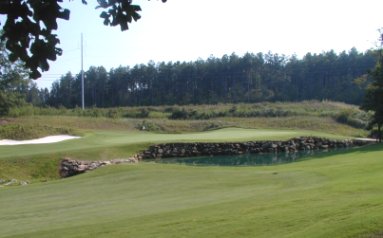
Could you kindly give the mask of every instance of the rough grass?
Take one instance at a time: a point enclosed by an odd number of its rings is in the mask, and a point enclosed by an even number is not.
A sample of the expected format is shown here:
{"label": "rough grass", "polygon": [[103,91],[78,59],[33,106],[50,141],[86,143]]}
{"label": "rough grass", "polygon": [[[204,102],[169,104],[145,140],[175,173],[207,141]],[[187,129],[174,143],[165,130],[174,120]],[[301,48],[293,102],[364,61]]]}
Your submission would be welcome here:
{"label": "rough grass", "polygon": [[341,111],[347,110],[355,112],[360,112],[359,108],[355,105],[351,105],[339,102],[310,100],[312,101],[292,102],[273,102],[251,103],[225,104],[203,105],[184,105],[152,106],[130,107],[106,108],[88,108],[84,111],[79,108],[72,109],[58,108],[33,108],[31,113],[35,115],[47,115],[101,117],[120,118],[118,117],[135,118],[167,118],[175,111],[184,109],[186,111],[190,112],[194,111],[197,115],[204,116],[202,115],[215,117],[218,115],[238,116],[243,117],[262,114],[270,117],[275,116],[281,113],[280,115],[320,116],[325,116],[334,115]]}
{"label": "rough grass", "polygon": [[[131,107],[107,108],[87,108],[85,111],[80,108],[71,109],[59,108],[39,108],[27,107],[24,111],[21,107],[16,109],[17,113],[12,113],[8,116],[14,116],[14,117],[38,115],[65,116],[72,116],[98,118],[111,118],[116,119],[120,118],[139,119],[165,119],[169,118],[177,120],[205,120],[224,117],[251,118],[257,118],[264,117],[268,118],[291,117],[328,117],[336,120],[341,123],[357,128],[365,128],[372,114],[363,111],[354,105],[350,105],[338,102],[324,101],[313,101],[293,102],[275,102],[251,103],[202,105],[186,105],[180,106],[176,105],[168,106],[153,106]],[[159,130],[163,128],[154,127],[153,129]]]}
{"label": "rough grass", "polygon": [[[363,129],[369,118],[369,114],[362,111],[355,106],[337,102],[321,101],[304,101],[302,102],[277,102],[273,103],[237,104],[200,105],[176,106],[140,107],[112,108],[91,108],[84,111],[78,108],[74,109],[35,108],[34,116],[30,115],[13,118],[0,119],[0,138],[15,139],[29,139],[54,134],[80,134],[85,131],[102,130],[135,131],[143,129],[154,132],[165,133],[177,133],[205,131],[227,127],[286,129],[294,129],[319,131],[346,136],[363,137],[367,135],[367,131]],[[173,120],[167,119],[178,112],[187,116],[181,120]]]}
{"label": "rough grass", "polygon": [[67,237],[201,237],[372,237],[382,231],[383,223],[383,189],[383,147],[379,145],[354,150],[343,154],[329,155],[297,163],[274,166],[254,167],[196,167],[177,165],[144,163],[137,165],[125,165],[105,167],[89,173],[72,178],[20,187],[14,187],[0,190],[0,237]]}
{"label": "rough grass", "polygon": [[[180,120],[158,119],[125,119],[121,118],[117,119],[61,116],[32,116],[30,117],[22,117],[11,119],[7,125],[8,126],[24,128],[25,134],[28,138],[35,134],[37,138],[38,132],[49,132],[49,130],[37,130],[32,128],[49,128],[52,134],[57,134],[60,129],[65,132],[64,129],[73,134],[80,134],[85,131],[101,130],[126,131],[140,131],[143,127],[147,131],[162,133],[178,133],[207,131],[222,128],[229,127],[283,129],[322,131],[328,133],[352,137],[362,137],[366,136],[368,132],[362,129],[358,129],[338,122],[334,119],[330,117],[302,116],[279,117],[271,118],[260,117],[254,118],[225,117],[206,120]],[[6,135],[2,134],[0,129],[0,138],[6,138]],[[26,130],[27,128],[34,129],[30,131]],[[22,133],[17,134],[22,135]]]}
{"label": "rough grass", "polygon": [[51,135],[62,134],[77,134],[78,132],[71,128],[67,127],[58,126],[58,125],[53,126],[49,126],[45,124],[41,123],[35,123],[31,124],[19,123],[12,121],[5,121],[0,127],[0,139],[8,139],[21,140],[39,138]]}
{"label": "rough grass", "polygon": [[[325,117],[305,117],[293,116],[295,117],[277,118],[225,118],[225,123],[232,125],[241,125],[241,127],[250,128],[258,128],[281,129],[305,130],[320,131],[336,135],[339,135],[351,137],[366,137],[368,133],[367,131],[360,129],[354,128],[350,126],[336,122],[333,118]],[[216,120],[210,120],[213,122]],[[220,119],[217,120],[219,123]]]}

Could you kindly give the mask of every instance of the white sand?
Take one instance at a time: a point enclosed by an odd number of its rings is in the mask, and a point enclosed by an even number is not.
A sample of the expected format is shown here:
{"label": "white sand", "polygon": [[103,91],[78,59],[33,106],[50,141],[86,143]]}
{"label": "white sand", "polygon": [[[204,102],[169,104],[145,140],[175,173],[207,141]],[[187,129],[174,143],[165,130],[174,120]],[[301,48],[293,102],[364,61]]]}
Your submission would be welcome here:
{"label": "white sand", "polygon": [[368,138],[355,138],[355,140],[365,141],[376,142],[378,141],[378,139]]}
{"label": "white sand", "polygon": [[6,139],[0,140],[0,146],[3,145],[15,145],[34,144],[41,144],[54,143],[72,139],[76,139],[80,138],[79,136],[61,135],[56,135],[54,136],[49,136],[37,139],[27,140],[20,140],[22,141],[16,140],[10,140]]}

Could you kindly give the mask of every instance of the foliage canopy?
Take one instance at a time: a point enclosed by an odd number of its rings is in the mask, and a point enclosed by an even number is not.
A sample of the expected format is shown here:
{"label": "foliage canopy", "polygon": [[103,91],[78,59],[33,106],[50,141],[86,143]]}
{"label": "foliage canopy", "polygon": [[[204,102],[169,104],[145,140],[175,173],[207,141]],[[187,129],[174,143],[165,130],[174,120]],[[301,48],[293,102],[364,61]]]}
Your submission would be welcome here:
{"label": "foliage canopy", "polygon": [[[60,40],[54,32],[58,29],[57,19],[69,20],[71,12],[60,5],[64,0],[2,0],[0,3],[0,15],[5,15],[6,19],[3,25],[3,33],[0,40],[6,42],[6,49],[10,51],[9,58],[13,63],[19,59],[31,70],[30,76],[35,79],[41,76],[40,71],[47,71],[49,67],[48,59],[53,61],[62,54],[62,49],[58,47]],[[97,8],[103,9],[101,16],[105,25],[114,26],[120,25],[122,31],[128,30],[128,25],[132,20],[136,21],[141,18],[138,12],[142,10],[139,5],[135,5],[132,0],[97,0],[98,4]],[[83,4],[87,4],[87,0],[81,0]],[[166,0],[161,1],[166,3]]]}
{"label": "foliage canopy", "polygon": [[[308,54],[302,59],[269,53],[247,54],[241,57],[234,54],[216,58],[211,57],[206,60],[200,60],[192,62],[166,62],[143,64],[132,66],[121,66],[108,70],[103,67],[90,67],[85,73],[85,106],[109,107],[155,105],[172,105],[205,104],[276,101],[324,100],[337,101],[360,105],[364,96],[364,90],[369,80],[354,80],[364,74],[376,64],[376,51],[361,53],[353,49],[348,52],[337,54],[332,51],[319,54]],[[48,105],[56,107],[63,106],[69,108],[73,108],[81,104],[81,79],[76,71],[65,75],[52,84]]]}
{"label": "foliage canopy", "polygon": [[29,90],[29,85],[28,72],[19,61],[13,63],[8,60],[8,54],[5,50],[4,44],[0,43],[0,115],[6,115],[11,108],[21,106],[25,104],[23,94],[27,94]]}
{"label": "foliage canopy", "polygon": [[[380,143],[382,140],[382,135],[381,130],[383,123],[383,60],[381,54],[380,59],[375,67],[368,75],[372,78],[372,82],[368,86],[366,90],[365,97],[362,107],[362,109],[366,110],[370,110],[374,112],[370,123],[371,129],[375,125],[377,125],[378,131],[377,130],[379,141]],[[383,41],[383,34],[382,39]]]}

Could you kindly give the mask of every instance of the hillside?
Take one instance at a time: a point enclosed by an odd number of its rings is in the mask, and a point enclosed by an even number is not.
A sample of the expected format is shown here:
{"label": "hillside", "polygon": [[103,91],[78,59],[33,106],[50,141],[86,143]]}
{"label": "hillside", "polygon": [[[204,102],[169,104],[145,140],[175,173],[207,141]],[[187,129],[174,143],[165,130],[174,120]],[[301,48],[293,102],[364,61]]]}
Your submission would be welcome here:
{"label": "hillside", "polygon": [[72,109],[33,108],[22,116],[2,118],[0,134],[2,139],[13,135],[17,139],[33,138],[61,133],[80,135],[82,138],[53,144],[0,146],[0,204],[6,204],[0,207],[0,237],[102,237],[115,238],[131,236],[138,237],[251,237],[255,235],[259,237],[371,237],[381,233],[383,208],[380,200],[382,146],[375,145],[343,151],[326,152],[296,163],[257,167],[213,166],[190,166],[175,164],[161,164],[143,161],[137,164],[107,166],[75,177],[60,179],[58,171],[59,162],[63,157],[84,160],[108,160],[128,157],[154,144],[173,142],[239,142],[269,140],[282,140],[302,136],[313,136],[337,139],[366,136],[367,132],[363,128],[369,116],[355,106],[336,102],[305,101],[298,103],[223,104],[215,105],[139,107],[130,107],[106,109],[95,108],[84,110]]}
{"label": "hillside", "polygon": [[[330,102],[307,101],[299,103],[268,103],[246,104],[231,104],[188,106],[133,107],[106,109],[88,109],[84,111],[76,109],[37,109],[36,116],[23,116],[12,118],[3,118],[0,130],[0,139],[31,139],[49,135],[64,134],[78,135],[83,137],[81,143],[75,142],[66,142],[49,145],[28,146],[18,147],[6,146],[0,147],[0,178],[7,179],[17,178],[32,181],[38,181],[49,180],[58,178],[57,168],[59,160],[64,157],[70,157],[88,160],[114,159],[129,156],[156,142],[173,141],[201,141],[205,140],[214,141],[221,141],[283,139],[305,135],[314,135],[322,137],[364,137],[368,134],[363,128],[368,116],[365,112],[361,111],[355,106],[342,103]],[[223,128],[238,128],[222,134],[215,131]],[[268,129],[271,133],[259,133]],[[281,131],[289,132],[282,136]],[[176,119],[174,115],[182,116]],[[246,128],[248,132],[239,128]],[[198,134],[207,132],[210,134]]]}
{"label": "hillside", "polygon": [[[72,109],[58,108],[28,108],[11,113],[16,118],[6,118],[2,120],[3,128],[0,132],[0,138],[15,135],[20,135],[17,130],[29,131],[33,128],[39,128],[39,134],[60,133],[76,133],[72,130],[95,129],[130,130],[142,130],[166,133],[176,133],[211,130],[224,127],[267,128],[298,129],[318,130],[348,136],[366,136],[367,132],[363,130],[368,122],[370,114],[360,110],[357,106],[337,102],[325,101],[305,101],[301,102],[287,102],[240,104],[191,105],[179,106],[122,107],[114,108],[90,108],[83,110],[78,108]],[[29,137],[33,137],[33,133],[23,133]],[[8,129],[13,133],[8,133],[6,127],[16,127]]]}

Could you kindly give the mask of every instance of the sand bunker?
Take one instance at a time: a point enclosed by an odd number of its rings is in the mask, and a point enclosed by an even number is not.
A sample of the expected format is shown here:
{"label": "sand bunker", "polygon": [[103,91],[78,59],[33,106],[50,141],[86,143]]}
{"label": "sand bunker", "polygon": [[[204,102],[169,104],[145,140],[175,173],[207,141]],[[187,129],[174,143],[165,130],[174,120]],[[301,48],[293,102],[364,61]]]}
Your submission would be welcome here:
{"label": "sand bunker", "polygon": [[56,135],[54,136],[49,136],[37,139],[27,140],[10,140],[6,139],[0,140],[0,145],[15,145],[34,144],[41,144],[54,143],[72,139],[76,139],[80,138],[79,136],[61,135]]}

